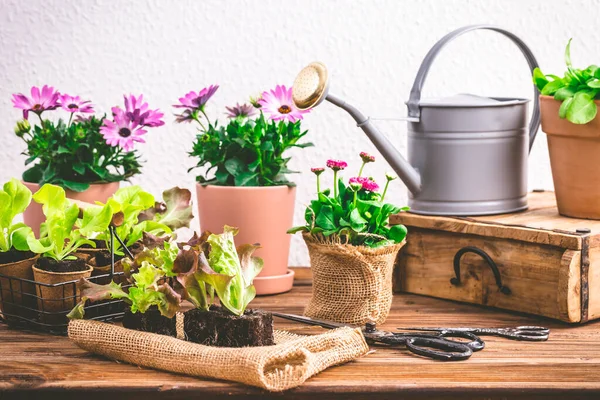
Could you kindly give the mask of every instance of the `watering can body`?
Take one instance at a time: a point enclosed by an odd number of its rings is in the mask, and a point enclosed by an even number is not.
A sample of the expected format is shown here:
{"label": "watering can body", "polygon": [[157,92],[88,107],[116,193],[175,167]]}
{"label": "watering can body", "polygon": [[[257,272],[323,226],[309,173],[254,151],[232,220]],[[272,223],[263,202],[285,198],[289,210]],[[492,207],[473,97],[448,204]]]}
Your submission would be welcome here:
{"label": "watering can body", "polygon": [[420,188],[414,192],[409,192],[409,204],[412,212],[436,215],[483,215],[519,211],[527,208],[527,163],[530,140],[528,125],[528,99],[491,99],[488,103],[481,104],[473,103],[452,104],[420,102],[420,122],[408,122],[408,162],[420,175]]}

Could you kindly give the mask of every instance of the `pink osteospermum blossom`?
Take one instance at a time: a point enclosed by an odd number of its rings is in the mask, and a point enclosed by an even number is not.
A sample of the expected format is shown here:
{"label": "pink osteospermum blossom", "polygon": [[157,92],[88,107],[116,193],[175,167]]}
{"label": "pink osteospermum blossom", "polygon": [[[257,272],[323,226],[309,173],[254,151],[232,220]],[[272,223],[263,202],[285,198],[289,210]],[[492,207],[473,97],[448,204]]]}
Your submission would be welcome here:
{"label": "pink osteospermum blossom", "polygon": [[247,104],[242,104],[242,106],[238,103],[234,106],[230,107],[226,107],[227,113],[226,113],[228,118],[239,118],[237,117],[246,118],[251,117],[257,113],[256,108],[251,105]]}
{"label": "pink osteospermum blossom", "polygon": [[318,176],[323,173],[325,169],[321,167],[314,167],[316,168],[311,168],[311,172]]}
{"label": "pink osteospermum blossom", "polygon": [[147,102],[145,102],[141,94],[137,97],[131,94],[128,96],[124,95],[125,112],[129,119],[137,121],[139,125],[151,127],[156,127],[164,125],[162,118],[164,115],[159,109],[151,110]]}
{"label": "pink osteospermum blossom", "polygon": [[344,170],[348,166],[346,162],[341,160],[335,160],[331,159],[326,161],[326,166],[329,168],[335,171]]}
{"label": "pink osteospermum blossom", "polygon": [[193,91],[188,93],[183,97],[179,99],[180,104],[173,105],[173,107],[178,108],[185,108],[191,110],[203,110],[206,104],[215,93],[219,87],[218,85],[211,85],[211,86],[204,88],[197,93]]}
{"label": "pink osteospermum blossom", "polygon": [[94,111],[93,106],[90,101],[84,101],[78,96],[71,96],[67,94],[62,94],[59,96],[61,108],[66,111],[72,113],[93,113]]}
{"label": "pink osteospermum blossom", "polygon": [[35,86],[31,88],[31,98],[29,98],[22,93],[14,94],[12,100],[14,107],[23,110],[23,118],[28,119],[28,112],[31,111],[39,115],[44,111],[56,109],[59,105],[59,92],[54,90],[54,88],[47,85],[44,85],[41,90]]}
{"label": "pink osteospermum blossom", "polygon": [[299,110],[295,105],[292,99],[292,88],[287,89],[284,85],[277,85],[274,90],[266,91],[262,93],[260,100],[258,100],[261,110],[268,114],[270,118],[275,121],[280,120],[285,120],[293,123],[299,120],[303,119],[303,114],[309,113],[309,110]]}
{"label": "pink osteospermum blossom", "polygon": [[100,132],[103,136],[107,144],[114,147],[119,146],[128,152],[133,150],[134,142],[146,143],[142,136],[147,133],[140,124],[136,120],[132,120],[128,117],[127,113],[118,107],[112,108],[113,114],[113,121],[106,119],[100,129]]}
{"label": "pink osteospermum blossom", "polygon": [[379,190],[379,186],[376,182],[369,178],[365,177],[352,177],[354,178],[350,178],[349,182],[351,185],[358,184],[362,185],[362,189],[372,192],[375,192]]}
{"label": "pink osteospermum blossom", "polygon": [[361,152],[359,155],[364,163],[374,162],[375,161],[375,157],[365,152]]}

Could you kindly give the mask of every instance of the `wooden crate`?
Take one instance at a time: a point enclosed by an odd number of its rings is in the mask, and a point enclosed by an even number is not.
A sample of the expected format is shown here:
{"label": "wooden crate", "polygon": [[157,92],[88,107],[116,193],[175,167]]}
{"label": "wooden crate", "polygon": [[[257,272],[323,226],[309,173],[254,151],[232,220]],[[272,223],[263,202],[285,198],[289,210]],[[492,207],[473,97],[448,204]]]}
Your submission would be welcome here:
{"label": "wooden crate", "polygon": [[[398,259],[394,285],[395,291],[414,293],[540,315],[572,323],[580,323],[600,318],[600,221],[569,218],[560,216],[557,211],[553,192],[530,193],[528,210],[523,212],[485,217],[439,217],[402,213],[391,218],[391,224],[406,224],[409,232],[407,243]],[[460,280],[456,279],[455,266],[458,262]],[[497,279],[491,264],[497,264]],[[456,256],[461,249],[465,252],[461,257]],[[485,253],[490,257],[490,263],[484,259]]]}

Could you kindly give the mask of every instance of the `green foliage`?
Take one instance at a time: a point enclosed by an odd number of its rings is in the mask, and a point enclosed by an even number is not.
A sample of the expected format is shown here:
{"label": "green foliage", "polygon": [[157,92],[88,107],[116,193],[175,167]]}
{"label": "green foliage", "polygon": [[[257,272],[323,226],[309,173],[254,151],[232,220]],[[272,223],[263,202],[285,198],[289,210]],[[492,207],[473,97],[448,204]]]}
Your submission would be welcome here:
{"label": "green foliage", "polygon": [[75,259],[74,252],[85,244],[95,247],[95,243],[83,235],[106,231],[112,219],[114,208],[109,205],[102,207],[91,207],[82,211],[82,219],[78,221],[80,210],[78,206],[67,199],[63,188],[49,184],[44,184],[33,196],[34,201],[41,204],[46,220],[41,227],[41,236],[38,241],[30,230],[26,240],[31,251],[56,260]]}
{"label": "green foliage", "polygon": [[[399,207],[384,202],[389,183],[396,178],[386,175],[387,181],[383,194],[380,194],[373,190],[368,190],[359,183],[351,183],[347,185],[335,175],[334,183],[338,187],[333,193],[328,189],[317,193],[317,199],[313,199],[305,211],[305,225],[292,228],[287,233],[307,232],[315,236],[336,237],[342,242],[357,246],[364,246],[375,248],[402,242],[407,234],[407,228],[402,225],[389,226],[389,217],[394,214],[408,210],[408,207]],[[367,186],[374,184],[370,177]],[[364,162],[361,171],[366,163]]]}
{"label": "green foliage", "polygon": [[225,186],[257,186],[294,185],[287,179],[286,174],[295,173],[286,167],[290,159],[283,156],[286,150],[295,147],[302,148],[312,146],[312,143],[298,143],[308,132],[301,130],[300,122],[270,121],[261,113],[255,120],[247,119],[231,119],[226,127],[210,124],[206,132],[201,132],[197,137],[190,155],[197,157],[199,160],[195,168],[208,167],[206,172],[197,177],[198,183]]}
{"label": "green foliage", "polygon": [[27,149],[24,153],[28,158],[24,164],[28,165],[36,162],[23,173],[23,179],[28,182],[42,184],[51,183],[78,192],[86,190],[90,183],[122,181],[140,172],[139,156],[134,152],[126,152],[119,147],[113,147],[107,144],[99,130],[105,118],[92,117],[86,120],[75,121],[68,126],[61,118],[56,124],[49,120],[44,120],[43,125],[36,125],[30,130],[26,131],[20,127],[17,135],[23,138],[27,145]]}
{"label": "green foliage", "polygon": [[27,208],[31,201],[32,195],[29,189],[18,180],[14,178],[4,184],[0,194],[0,252],[6,252],[13,248],[22,251],[28,251],[29,247],[26,240],[27,236],[31,233],[31,229],[22,223],[13,223],[16,216],[22,213]]}
{"label": "green foliage", "polygon": [[593,120],[597,114],[597,107],[594,101],[596,99],[600,99],[600,69],[597,65],[592,65],[583,70],[574,68],[571,63],[570,50],[571,39],[569,40],[565,52],[565,61],[567,68],[563,78],[553,75],[544,75],[538,67],[533,71],[533,82],[540,91],[542,95],[554,96],[556,100],[563,101],[559,110],[559,118],[565,118],[575,124],[586,124]]}

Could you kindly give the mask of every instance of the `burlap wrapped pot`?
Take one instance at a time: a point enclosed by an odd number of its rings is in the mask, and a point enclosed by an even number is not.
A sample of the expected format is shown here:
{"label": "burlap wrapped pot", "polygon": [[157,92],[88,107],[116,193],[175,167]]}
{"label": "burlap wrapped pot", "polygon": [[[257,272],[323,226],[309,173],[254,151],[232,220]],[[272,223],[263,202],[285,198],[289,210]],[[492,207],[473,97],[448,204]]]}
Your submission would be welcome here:
{"label": "burlap wrapped pot", "polygon": [[381,323],[385,321],[389,313],[393,296],[392,287],[392,275],[397,254],[405,242],[375,249],[362,246],[354,246],[342,243],[336,238],[318,237],[305,233],[303,237],[308,247],[313,277],[312,296],[304,312],[309,317],[359,325],[369,322]]}

